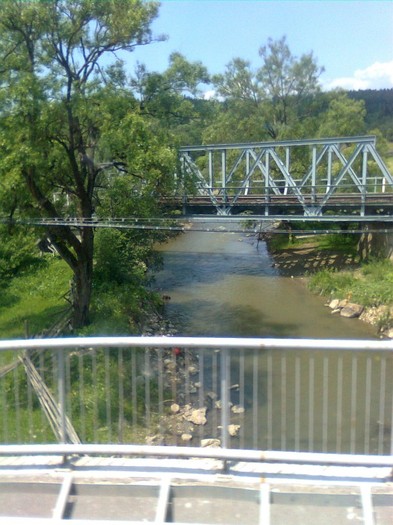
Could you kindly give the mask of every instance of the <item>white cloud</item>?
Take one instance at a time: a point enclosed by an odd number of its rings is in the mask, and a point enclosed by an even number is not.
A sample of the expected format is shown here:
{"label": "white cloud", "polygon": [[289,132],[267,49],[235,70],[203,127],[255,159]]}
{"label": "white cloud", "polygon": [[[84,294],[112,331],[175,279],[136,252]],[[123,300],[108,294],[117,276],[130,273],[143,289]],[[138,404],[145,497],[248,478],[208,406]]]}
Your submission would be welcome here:
{"label": "white cloud", "polygon": [[209,100],[216,97],[216,91],[214,90],[208,90],[203,93],[203,97],[205,100]]}
{"label": "white cloud", "polygon": [[388,62],[377,62],[366,68],[356,70],[352,76],[339,78],[330,81],[325,84],[324,87],[326,91],[340,87],[344,89],[351,90],[374,89],[378,89],[393,88],[393,61]]}

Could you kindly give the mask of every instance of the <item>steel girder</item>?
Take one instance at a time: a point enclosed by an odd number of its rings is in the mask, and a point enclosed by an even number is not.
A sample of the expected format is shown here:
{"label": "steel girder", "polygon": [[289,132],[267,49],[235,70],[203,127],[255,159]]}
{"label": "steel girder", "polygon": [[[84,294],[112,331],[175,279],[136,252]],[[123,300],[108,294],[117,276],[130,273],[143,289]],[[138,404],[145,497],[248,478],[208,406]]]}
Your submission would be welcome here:
{"label": "steel girder", "polygon": [[370,194],[387,193],[393,192],[393,178],[376,149],[376,136],[347,137],[268,142],[237,144],[224,144],[181,147],[179,151],[180,155],[185,196],[192,194],[196,196],[208,196],[218,215],[229,215],[241,197],[247,196],[252,202],[252,197],[265,203],[265,215],[269,215],[272,198],[278,197],[285,208],[285,195],[289,204],[295,202],[297,206],[302,208],[304,216],[321,216],[326,208],[330,206],[334,196],[352,193],[360,196],[358,214],[364,216],[367,198]]}

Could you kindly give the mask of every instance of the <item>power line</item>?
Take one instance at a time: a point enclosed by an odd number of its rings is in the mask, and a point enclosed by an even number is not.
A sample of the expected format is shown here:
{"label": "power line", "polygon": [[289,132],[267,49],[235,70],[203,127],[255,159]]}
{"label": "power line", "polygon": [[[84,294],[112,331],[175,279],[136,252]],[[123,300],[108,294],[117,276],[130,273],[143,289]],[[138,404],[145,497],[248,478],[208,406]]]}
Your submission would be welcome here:
{"label": "power line", "polygon": [[[10,219],[4,217],[0,219],[0,223],[7,224],[16,224],[37,227],[50,227],[95,228],[110,228],[132,230],[189,232],[223,233],[282,234],[302,234],[306,235],[329,234],[393,233],[391,228],[369,228],[365,230],[360,228],[346,229],[318,228],[297,228],[279,227],[279,223],[288,223],[293,221],[310,222],[309,218],[300,217],[276,219],[256,216],[233,217],[211,216],[191,216],[167,218],[159,217],[148,218],[136,217],[103,219],[93,218],[48,218],[42,219],[32,218]],[[365,221],[356,221],[351,217],[350,221],[346,220],[341,215],[340,222],[363,222]],[[322,218],[313,218],[312,222],[327,222],[327,220],[321,221]],[[335,218],[329,217],[328,222],[335,222]],[[225,226],[229,223],[236,226]]]}

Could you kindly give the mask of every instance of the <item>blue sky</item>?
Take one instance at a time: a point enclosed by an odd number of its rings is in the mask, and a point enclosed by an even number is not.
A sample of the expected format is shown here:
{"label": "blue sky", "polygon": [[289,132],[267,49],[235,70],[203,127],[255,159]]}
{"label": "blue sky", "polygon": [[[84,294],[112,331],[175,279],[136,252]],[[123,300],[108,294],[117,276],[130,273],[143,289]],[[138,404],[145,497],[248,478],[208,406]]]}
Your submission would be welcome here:
{"label": "blue sky", "polygon": [[320,79],[325,89],[339,86],[349,89],[377,89],[393,87],[393,1],[365,0],[302,0],[272,0],[162,0],[159,17],[154,21],[152,28],[155,34],[166,34],[169,40],[137,49],[126,61],[130,67],[137,61],[145,63],[149,71],[163,71],[168,65],[168,58],[171,52],[180,51],[189,61],[201,61],[211,73],[224,73],[226,64],[233,58],[240,57],[250,61],[254,69],[260,66],[258,50],[270,37],[276,40],[286,35],[289,47],[295,56],[313,51],[319,65],[326,68]]}

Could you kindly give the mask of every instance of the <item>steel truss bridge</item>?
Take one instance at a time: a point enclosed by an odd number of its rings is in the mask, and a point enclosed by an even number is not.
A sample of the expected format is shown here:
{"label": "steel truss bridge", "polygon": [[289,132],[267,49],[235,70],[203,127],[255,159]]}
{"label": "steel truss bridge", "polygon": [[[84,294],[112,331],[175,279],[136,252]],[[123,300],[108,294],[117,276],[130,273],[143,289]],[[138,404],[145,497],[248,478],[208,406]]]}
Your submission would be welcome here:
{"label": "steel truss bridge", "polygon": [[344,215],[355,219],[360,217],[378,220],[391,219],[393,210],[393,177],[377,151],[375,135],[348,137],[237,144],[224,144],[181,147],[179,151],[183,186],[183,213],[214,212],[218,215],[225,216],[246,211],[251,214],[267,216],[299,216],[307,218],[320,218],[327,215]]}

